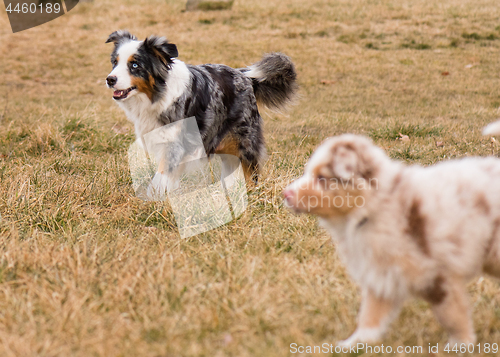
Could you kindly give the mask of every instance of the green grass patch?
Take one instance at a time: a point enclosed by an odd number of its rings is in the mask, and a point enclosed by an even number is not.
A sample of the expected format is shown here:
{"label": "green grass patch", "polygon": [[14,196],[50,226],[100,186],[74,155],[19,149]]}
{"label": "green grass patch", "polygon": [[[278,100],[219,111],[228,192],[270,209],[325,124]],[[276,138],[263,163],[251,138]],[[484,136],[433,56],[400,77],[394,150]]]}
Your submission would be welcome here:
{"label": "green grass patch", "polygon": [[432,46],[428,44],[424,43],[419,43],[414,40],[410,40],[412,41],[403,42],[401,45],[402,48],[410,49],[423,50],[428,50],[432,48]]}
{"label": "green grass patch", "polygon": [[228,10],[232,8],[234,1],[203,1],[198,4],[198,9],[204,11]]}
{"label": "green grass patch", "polygon": [[214,23],[215,21],[215,19],[200,19],[199,18],[198,23],[202,24],[206,24],[209,25]]}
{"label": "green grass patch", "polygon": [[498,35],[494,33],[484,34],[482,35],[475,32],[469,33],[466,32],[462,33],[462,38],[469,40],[477,41],[478,40],[486,40],[493,41],[499,39],[499,37]]}
{"label": "green grass patch", "polygon": [[422,158],[422,155],[415,150],[411,145],[408,145],[401,149],[396,151],[391,152],[390,156],[394,159],[401,160],[409,162],[413,162],[418,160]]}
{"label": "green grass patch", "polygon": [[417,137],[422,138],[436,136],[440,135],[442,131],[442,127],[433,126],[429,126],[422,124],[395,124],[397,125],[377,128],[370,132],[369,135],[372,139],[377,140],[381,139],[388,140],[395,140],[400,138],[400,134],[405,135],[411,138]]}
{"label": "green grass patch", "polygon": [[404,65],[411,66],[409,65],[414,65],[414,61],[410,59],[402,59],[404,60],[400,60],[399,62]]}

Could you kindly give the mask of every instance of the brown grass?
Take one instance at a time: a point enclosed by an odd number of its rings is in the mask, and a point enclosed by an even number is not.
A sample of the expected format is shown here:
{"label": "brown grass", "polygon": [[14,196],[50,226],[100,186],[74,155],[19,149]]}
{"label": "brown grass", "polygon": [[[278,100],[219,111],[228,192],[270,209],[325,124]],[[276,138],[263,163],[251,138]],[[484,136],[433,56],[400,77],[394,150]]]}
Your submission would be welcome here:
{"label": "brown grass", "polygon": [[[325,137],[347,132],[368,134],[393,157],[412,163],[429,164],[449,158],[493,153],[488,139],[480,136],[482,126],[499,117],[500,11],[497,0],[378,0],[302,1],[257,0],[237,1],[230,12],[181,12],[186,2],[175,0],[100,1],[79,4],[70,14],[45,25],[13,35],[0,4],[0,119],[0,356],[289,356],[289,344],[316,345],[345,338],[353,331],[359,302],[359,292],[347,277],[328,237],[312,217],[294,216],[282,207],[281,189],[300,173],[309,155]],[[125,152],[134,139],[131,126],[113,102],[103,82],[110,69],[107,35],[124,27],[143,38],[154,33],[164,35],[178,45],[181,60],[194,64],[210,62],[240,67],[257,61],[264,52],[283,51],[292,57],[299,73],[302,98],[286,117],[264,111],[269,156],[260,186],[250,193],[250,209],[236,222],[187,240],[179,240],[171,212],[163,204],[146,203],[134,197]],[[409,302],[384,342],[385,346],[443,344],[447,337],[424,302]],[[469,285],[476,329],[480,343],[500,342],[499,284],[489,279],[480,279]],[[410,142],[397,141],[399,133],[409,136]]]}

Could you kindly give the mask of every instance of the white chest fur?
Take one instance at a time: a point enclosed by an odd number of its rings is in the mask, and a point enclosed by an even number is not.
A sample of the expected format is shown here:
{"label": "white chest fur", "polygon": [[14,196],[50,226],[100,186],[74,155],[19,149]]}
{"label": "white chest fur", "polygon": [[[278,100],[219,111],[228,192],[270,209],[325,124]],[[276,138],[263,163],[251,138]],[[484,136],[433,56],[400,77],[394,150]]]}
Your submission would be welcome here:
{"label": "white chest fur", "polygon": [[169,108],[188,88],[190,81],[190,72],[186,65],[181,61],[176,59],[168,73],[168,77],[166,81],[166,88],[163,97],[153,104],[145,93],[138,93],[123,101],[117,101],[118,105],[124,110],[129,121],[133,123],[135,127],[136,138],[140,138],[145,134],[166,124],[157,120],[162,112]]}
{"label": "white chest fur", "polygon": [[351,276],[358,284],[364,288],[369,288],[376,296],[385,297],[403,297],[407,295],[408,289],[403,273],[398,265],[390,264],[391,257],[380,255],[380,249],[374,249],[372,239],[369,235],[363,234],[362,230],[358,227],[359,220],[332,220],[320,219],[320,225],[328,231],[337,245],[337,249],[340,257],[346,266],[348,271]]}

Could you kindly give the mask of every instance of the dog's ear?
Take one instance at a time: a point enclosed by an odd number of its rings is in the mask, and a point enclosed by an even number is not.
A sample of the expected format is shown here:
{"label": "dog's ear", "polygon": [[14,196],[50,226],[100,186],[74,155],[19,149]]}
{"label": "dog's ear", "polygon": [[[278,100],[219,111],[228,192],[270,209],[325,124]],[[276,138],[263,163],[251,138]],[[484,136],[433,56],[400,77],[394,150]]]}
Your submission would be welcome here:
{"label": "dog's ear", "polygon": [[118,30],[109,35],[109,36],[105,43],[108,43],[113,42],[115,45],[125,40],[137,40],[136,36],[133,35],[129,32],[125,30]]}
{"label": "dog's ear", "polygon": [[370,149],[373,149],[373,145],[365,140],[342,140],[334,144],[331,149],[332,159],[330,168],[333,176],[342,180],[346,180],[360,178],[367,180],[374,177],[376,170],[376,164],[370,154]]}
{"label": "dog's ear", "polygon": [[146,51],[150,52],[156,57],[163,63],[168,66],[172,63],[174,58],[178,57],[178,51],[176,45],[168,42],[166,38],[154,36],[150,36],[145,40],[143,45]]}

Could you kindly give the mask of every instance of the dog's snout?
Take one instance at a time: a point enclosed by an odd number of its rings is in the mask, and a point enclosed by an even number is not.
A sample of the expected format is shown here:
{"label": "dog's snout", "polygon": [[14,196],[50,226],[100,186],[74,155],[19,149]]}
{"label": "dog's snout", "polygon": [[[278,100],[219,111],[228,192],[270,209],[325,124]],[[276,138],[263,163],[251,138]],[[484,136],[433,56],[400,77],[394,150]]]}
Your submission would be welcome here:
{"label": "dog's snout", "polygon": [[293,190],[289,188],[288,188],[283,191],[283,195],[285,200],[293,196]]}
{"label": "dog's snout", "polygon": [[109,87],[113,87],[116,83],[117,81],[117,77],[115,76],[108,76],[106,79],[107,84]]}

